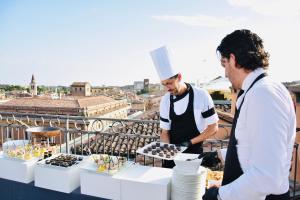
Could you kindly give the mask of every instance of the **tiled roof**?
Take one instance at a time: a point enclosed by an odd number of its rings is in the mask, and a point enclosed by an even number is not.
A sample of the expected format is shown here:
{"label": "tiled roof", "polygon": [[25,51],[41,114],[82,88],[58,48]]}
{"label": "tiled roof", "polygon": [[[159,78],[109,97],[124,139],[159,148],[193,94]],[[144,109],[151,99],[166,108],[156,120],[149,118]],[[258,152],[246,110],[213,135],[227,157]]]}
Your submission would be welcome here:
{"label": "tiled roof", "polygon": [[109,97],[103,96],[95,96],[97,97],[93,97],[79,98],[77,101],[78,103],[81,108],[85,107],[94,106],[107,103],[111,102],[115,102],[115,100]]}
{"label": "tiled roof", "polygon": [[116,101],[111,98],[103,96],[99,96],[95,97],[77,97],[66,99],[59,99],[39,98],[19,98],[10,100],[0,105],[3,106],[8,107],[6,106],[17,107],[39,107],[66,108],[82,108],[86,107],[99,105]]}
{"label": "tiled roof", "polygon": [[13,99],[3,104],[0,105],[3,106],[22,107],[52,107],[56,108],[60,107],[71,108],[79,108],[79,105],[77,101],[58,99],[53,100],[53,99],[32,98],[16,98],[18,99]]}
{"label": "tiled roof", "polygon": [[290,85],[292,86],[288,86],[288,90],[292,91],[293,92],[298,92],[296,93],[300,92],[300,85]]}
{"label": "tiled roof", "polygon": [[85,86],[87,84],[91,84],[88,82],[73,82],[71,86]]}

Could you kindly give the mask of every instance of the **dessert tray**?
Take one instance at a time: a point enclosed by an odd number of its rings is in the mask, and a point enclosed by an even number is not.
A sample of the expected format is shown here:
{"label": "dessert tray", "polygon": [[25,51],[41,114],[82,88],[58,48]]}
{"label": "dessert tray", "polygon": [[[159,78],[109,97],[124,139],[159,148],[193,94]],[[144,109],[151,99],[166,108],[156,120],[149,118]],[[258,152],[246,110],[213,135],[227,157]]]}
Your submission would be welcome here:
{"label": "dessert tray", "polygon": [[38,162],[37,164],[40,166],[42,166],[52,168],[63,169],[67,169],[75,167],[82,163],[86,159],[82,156],[74,155],[67,154],[64,154],[60,153],[60,154],[55,155],[43,160]]}
{"label": "dessert tray", "polygon": [[153,142],[149,144],[144,146],[144,147],[138,149],[137,152],[138,153],[147,156],[160,159],[169,160],[173,160],[176,155],[182,153],[185,149],[186,151],[187,147],[177,146],[174,144],[169,144],[161,142]]}

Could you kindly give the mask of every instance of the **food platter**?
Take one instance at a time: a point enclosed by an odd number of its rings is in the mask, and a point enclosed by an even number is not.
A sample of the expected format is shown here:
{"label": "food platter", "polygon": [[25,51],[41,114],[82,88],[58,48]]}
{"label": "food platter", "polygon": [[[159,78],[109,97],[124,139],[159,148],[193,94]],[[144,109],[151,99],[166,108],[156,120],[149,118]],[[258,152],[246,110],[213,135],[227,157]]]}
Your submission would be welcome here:
{"label": "food platter", "polygon": [[209,169],[207,169],[207,170],[206,187],[208,188],[212,186],[220,186],[222,182],[223,176],[223,171],[213,171]]}
{"label": "food platter", "polygon": [[173,160],[175,156],[187,149],[187,147],[177,146],[173,144],[169,144],[162,142],[153,142],[149,144],[144,146],[144,147],[138,149],[137,152],[138,153],[147,156],[160,159],[169,160]]}
{"label": "food platter", "polygon": [[16,161],[25,162],[37,161],[45,158],[50,157],[55,154],[56,154],[57,150],[57,146],[43,146],[38,144],[34,145],[32,145],[28,143],[20,144],[17,142],[10,141],[12,142],[12,144],[8,146],[9,145],[4,146],[3,151],[3,156],[4,158]]}
{"label": "food platter", "polygon": [[86,159],[82,156],[73,155],[67,154],[62,154],[62,153],[55,156],[50,157],[37,163],[40,166],[45,166],[43,167],[62,169],[67,169],[75,167],[83,162]]}
{"label": "food platter", "polygon": [[132,164],[131,162],[127,161],[127,158],[125,157],[118,156],[114,156],[106,154],[93,154],[92,156],[91,154],[89,161],[91,161],[92,162],[88,165],[83,166],[82,169],[95,173],[103,174],[112,175],[116,174],[117,172],[123,169],[123,168]]}

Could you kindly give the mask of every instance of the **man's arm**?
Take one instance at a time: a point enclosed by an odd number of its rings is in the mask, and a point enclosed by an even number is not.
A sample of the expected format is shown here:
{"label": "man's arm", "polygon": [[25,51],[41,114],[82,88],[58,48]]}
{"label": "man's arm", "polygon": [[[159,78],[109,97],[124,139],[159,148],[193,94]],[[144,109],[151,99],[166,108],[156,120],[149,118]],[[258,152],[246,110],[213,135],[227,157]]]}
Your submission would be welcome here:
{"label": "man's arm", "polygon": [[208,125],[206,129],[199,135],[191,140],[191,142],[193,145],[204,141],[214,135],[218,130],[218,123],[216,123]]}
{"label": "man's arm", "polygon": [[199,90],[195,90],[197,91],[195,97],[196,102],[194,105],[196,109],[197,114],[201,114],[201,115],[197,117],[203,118],[200,120],[204,120],[206,125],[207,125],[206,129],[200,133],[197,137],[193,138],[191,141],[192,144],[196,144],[202,142],[216,134],[218,130],[218,121],[219,119],[217,113],[215,112],[214,105],[213,101],[207,90],[203,90],[201,89]]}
{"label": "man's arm", "polygon": [[160,141],[166,143],[170,143],[170,138],[169,131],[168,130],[162,129],[162,131],[160,137]]}

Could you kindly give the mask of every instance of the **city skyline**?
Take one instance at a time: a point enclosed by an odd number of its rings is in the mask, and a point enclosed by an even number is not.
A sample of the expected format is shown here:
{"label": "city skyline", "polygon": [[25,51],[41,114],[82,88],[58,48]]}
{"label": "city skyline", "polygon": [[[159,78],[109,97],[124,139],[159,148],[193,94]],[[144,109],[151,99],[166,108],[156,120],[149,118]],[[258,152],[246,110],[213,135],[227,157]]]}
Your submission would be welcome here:
{"label": "city skyline", "polygon": [[44,1],[28,0],[24,1],[16,0],[8,1],[2,0],[0,4],[0,54],[1,84],[27,85],[33,73],[39,85],[59,85],[68,86],[77,81],[87,81],[94,85],[112,85],[116,86],[131,85],[135,82],[149,77],[151,83],[158,83],[159,80],[149,55],[150,51],[163,45],[167,45],[171,49],[175,66],[183,75],[185,81],[197,83],[211,80],[218,76],[224,76],[224,72],[217,58],[215,50],[223,37],[236,29],[247,28],[257,33],[264,40],[266,49],[270,54],[270,74],[278,81],[295,81],[300,79],[294,71],[298,62],[297,51],[300,44],[300,3],[295,0],[282,1],[278,0],[267,0],[262,2],[257,0],[224,0],[202,1],[190,0],[185,2],[176,0],[156,1],[98,1],[94,0],[84,1]]}

